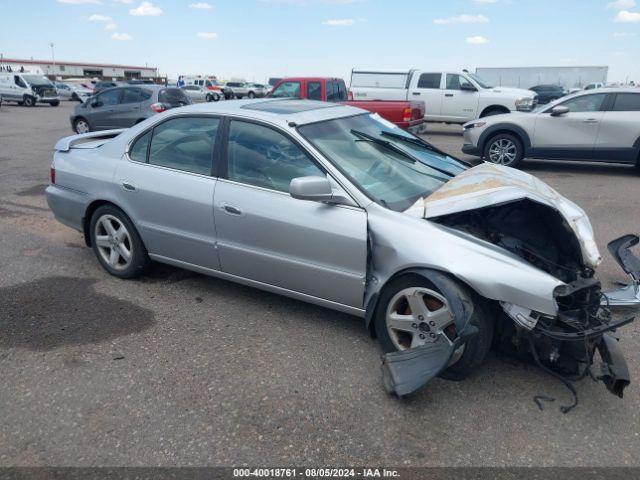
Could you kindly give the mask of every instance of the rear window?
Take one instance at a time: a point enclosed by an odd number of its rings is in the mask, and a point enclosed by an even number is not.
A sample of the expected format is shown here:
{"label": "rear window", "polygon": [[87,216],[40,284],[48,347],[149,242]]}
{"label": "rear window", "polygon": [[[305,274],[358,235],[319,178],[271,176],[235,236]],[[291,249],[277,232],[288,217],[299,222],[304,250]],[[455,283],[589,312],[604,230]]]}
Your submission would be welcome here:
{"label": "rear window", "polygon": [[615,111],[640,111],[640,93],[617,93],[615,101],[612,110]]}
{"label": "rear window", "polygon": [[158,95],[158,101],[162,103],[167,103],[173,107],[187,105],[190,103],[188,98],[184,92],[180,89],[176,88],[161,89]]}

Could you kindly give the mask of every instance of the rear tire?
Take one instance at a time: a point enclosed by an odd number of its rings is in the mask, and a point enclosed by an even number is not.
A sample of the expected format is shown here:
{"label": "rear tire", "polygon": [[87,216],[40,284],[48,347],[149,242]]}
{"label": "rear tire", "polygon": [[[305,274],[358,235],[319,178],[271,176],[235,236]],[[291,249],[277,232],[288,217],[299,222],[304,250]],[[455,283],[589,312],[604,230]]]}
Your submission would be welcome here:
{"label": "rear tire", "polygon": [[58,101],[51,101],[53,102],[49,102],[50,106],[55,107],[59,106],[60,102]]}
{"label": "rear tire", "polygon": [[513,134],[501,133],[490,138],[486,143],[484,148],[483,157],[488,162],[511,167],[515,167],[520,164],[524,156],[524,151],[521,140]]}
{"label": "rear tire", "polygon": [[134,225],[123,211],[112,205],[105,205],[96,209],[92,216],[89,229],[92,248],[99,262],[106,271],[112,275],[124,279],[130,279],[141,275],[150,263],[147,251]]}
{"label": "rear tire", "polygon": [[207,102],[211,102],[212,100],[212,96],[208,94],[207,96],[206,94],[205,101]]}
{"label": "rear tire", "polygon": [[[464,379],[477,370],[484,360],[491,346],[493,334],[493,318],[486,307],[486,301],[465,287],[452,280],[473,304],[473,312],[470,322],[478,328],[479,333],[471,338],[454,352],[451,363],[439,376],[446,379],[458,381]],[[413,274],[408,274],[394,280],[385,287],[380,297],[374,319],[375,332],[383,350],[388,353],[409,348],[412,340],[407,339],[404,347],[399,341],[399,336],[394,340],[387,322],[388,311],[401,292],[416,288],[421,290],[433,292],[437,295],[444,296],[434,285],[421,275]],[[446,299],[448,303],[460,301],[460,299]],[[416,332],[420,332],[419,327]]]}

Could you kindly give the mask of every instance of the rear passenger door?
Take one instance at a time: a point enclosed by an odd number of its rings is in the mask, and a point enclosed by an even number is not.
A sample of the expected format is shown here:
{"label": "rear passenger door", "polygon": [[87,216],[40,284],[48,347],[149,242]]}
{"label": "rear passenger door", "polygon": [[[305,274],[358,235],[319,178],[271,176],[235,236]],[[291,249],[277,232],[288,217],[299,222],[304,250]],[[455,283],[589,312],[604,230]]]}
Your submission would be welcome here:
{"label": "rear passenger door", "polygon": [[620,161],[634,163],[640,160],[640,92],[626,92],[622,93],[612,93],[601,122],[594,152],[594,159]]}
{"label": "rear passenger door", "polygon": [[455,73],[447,73],[445,78],[444,93],[442,103],[441,115],[445,121],[460,122],[465,122],[477,118],[479,102],[479,94],[476,87],[467,79],[462,75]]}
{"label": "rear passenger door", "polygon": [[116,127],[123,128],[128,128],[135,124],[140,117],[140,88],[126,88],[123,89],[117,106],[115,106],[113,114],[113,122]]}
{"label": "rear passenger door", "polygon": [[416,83],[412,86],[408,100],[422,100],[425,104],[425,119],[428,121],[439,121],[441,117],[441,113],[443,93],[441,87],[442,77],[442,73],[436,72],[427,72],[416,75],[416,79],[411,81]]}
{"label": "rear passenger door", "polygon": [[293,178],[305,176],[323,176],[328,175],[302,147],[278,129],[257,123],[231,119],[226,150],[226,172],[221,175],[216,187],[214,212],[221,268],[224,272],[264,284],[362,309],[367,253],[367,230],[366,213],[362,208],[294,199],[289,193],[289,184]]}
{"label": "rear passenger door", "polygon": [[188,264],[218,270],[219,264],[215,244],[216,239],[213,216],[213,198],[216,181],[212,173],[217,151],[220,119],[212,116],[178,116],[164,121],[139,136],[132,142],[125,160],[118,163],[115,179],[122,207],[133,220],[151,257],[179,265]]}

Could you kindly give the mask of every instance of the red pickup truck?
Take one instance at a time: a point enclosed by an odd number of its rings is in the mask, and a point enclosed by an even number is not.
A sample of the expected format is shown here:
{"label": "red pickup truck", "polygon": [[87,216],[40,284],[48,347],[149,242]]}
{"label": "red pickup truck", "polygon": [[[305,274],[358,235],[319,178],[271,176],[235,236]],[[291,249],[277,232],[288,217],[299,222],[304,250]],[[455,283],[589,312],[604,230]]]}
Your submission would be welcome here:
{"label": "red pickup truck", "polygon": [[424,122],[425,106],[424,101],[383,101],[379,100],[365,101],[358,101],[348,100],[348,94],[344,80],[339,78],[323,77],[289,77],[281,80],[275,85],[269,96],[275,98],[297,98],[333,102],[354,106],[376,113],[387,120],[404,129],[418,126]]}

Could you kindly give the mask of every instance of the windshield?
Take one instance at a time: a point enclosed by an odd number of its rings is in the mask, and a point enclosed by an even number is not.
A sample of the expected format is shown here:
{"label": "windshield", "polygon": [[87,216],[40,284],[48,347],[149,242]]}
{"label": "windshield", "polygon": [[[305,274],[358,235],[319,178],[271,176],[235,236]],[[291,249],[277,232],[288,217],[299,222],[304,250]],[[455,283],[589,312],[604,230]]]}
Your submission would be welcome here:
{"label": "windshield", "polygon": [[429,144],[399,128],[375,114],[365,114],[306,125],[299,128],[299,132],[328,158],[365,193],[376,202],[394,211],[404,211],[421,198],[429,195],[457,174],[466,169],[466,165],[440,152]]}
{"label": "windshield", "polygon": [[467,75],[471,78],[482,88],[486,89],[493,88],[493,86],[488,84],[488,83],[476,74],[468,73]]}
{"label": "windshield", "polygon": [[24,75],[23,77],[30,85],[35,86],[53,86],[53,85],[46,77],[35,75]]}

